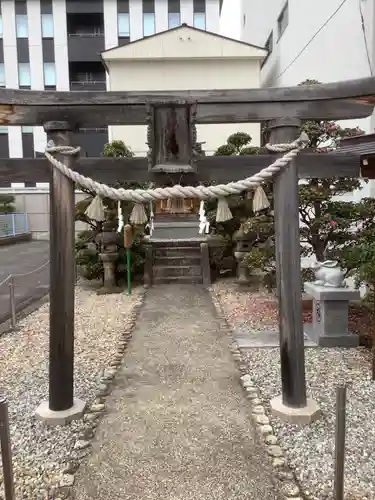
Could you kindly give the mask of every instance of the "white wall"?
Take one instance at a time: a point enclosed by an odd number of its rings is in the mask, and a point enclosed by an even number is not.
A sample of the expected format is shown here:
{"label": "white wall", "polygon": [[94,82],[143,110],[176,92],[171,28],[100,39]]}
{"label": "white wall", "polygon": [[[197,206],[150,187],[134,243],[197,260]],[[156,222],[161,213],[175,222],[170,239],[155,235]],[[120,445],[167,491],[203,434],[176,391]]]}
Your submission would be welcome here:
{"label": "white wall", "polygon": [[[289,25],[278,41],[277,18],[284,4],[283,0],[272,0],[277,6],[274,17],[270,14],[268,23],[264,22],[263,33],[258,26],[258,36],[263,38],[263,46],[272,28],[274,32],[274,51],[262,70],[262,83],[280,86],[294,85],[307,78],[313,78],[325,82],[330,82],[369,76],[370,72],[362,28],[359,5],[363,7],[364,15],[371,0],[348,0],[340,10],[310,44],[300,57],[287,69],[294,59],[311,38],[335,11],[343,0],[315,0],[311,2],[307,0],[289,0]],[[277,72],[271,72],[277,58]],[[368,44],[371,51],[372,41],[368,33]]]}
{"label": "white wall", "polygon": [[189,26],[193,26],[194,15],[193,8],[193,0],[181,0],[180,3],[180,7],[181,23],[185,23],[189,25]]}
{"label": "white wall", "polygon": [[[233,60],[217,59],[215,60],[180,60],[140,61],[118,61],[109,63],[111,79],[111,90],[132,90],[137,89],[140,91],[167,90],[215,89],[259,87],[260,62],[248,60]],[[253,145],[260,145],[260,128],[258,124],[221,124],[219,125],[197,125],[198,141],[206,141],[204,148],[208,154],[212,153],[217,147],[226,142],[227,137],[234,132],[241,131],[248,132],[253,138]],[[146,141],[146,126],[120,126],[112,128],[112,139],[122,139],[137,155],[144,156],[147,150]]]}
{"label": "white wall", "polygon": [[[31,89],[34,90],[44,90],[44,78],[43,55],[42,42],[41,19],[41,8],[39,0],[27,0],[27,9],[29,33],[29,51],[30,59]],[[43,127],[34,127],[33,133],[34,137],[34,150],[39,151],[43,151],[46,143],[46,135],[44,132]],[[18,156],[22,156],[22,153]]]}
{"label": "white wall", "polygon": [[55,60],[56,68],[56,89],[62,91],[66,91],[70,89],[68,55],[67,33],[66,12],[66,0],[53,0],[54,39]]}
{"label": "white wall", "polygon": [[156,32],[160,32],[165,31],[168,29],[168,0],[159,0],[155,2],[155,26]]}
{"label": "white wall", "polygon": [[206,0],[206,30],[215,33],[220,33],[220,5],[219,0]]}
{"label": "white wall", "polygon": [[[15,14],[15,5],[13,1],[5,0],[1,0],[1,9],[3,21],[3,44],[4,58],[5,78],[6,88],[18,89],[18,63],[16,37]],[[9,154],[10,157],[22,157],[22,142],[21,127],[16,126],[8,128]]]}
{"label": "white wall", "polygon": [[[0,194],[11,194],[15,196],[15,201],[16,211],[20,213],[26,213],[28,216],[28,227],[33,239],[49,239],[49,189],[29,188],[16,188],[14,189],[0,188]],[[85,199],[88,196],[80,191],[76,191],[75,196],[76,203],[81,200]],[[76,222],[75,227],[76,233],[86,229],[86,225],[80,222]]]}

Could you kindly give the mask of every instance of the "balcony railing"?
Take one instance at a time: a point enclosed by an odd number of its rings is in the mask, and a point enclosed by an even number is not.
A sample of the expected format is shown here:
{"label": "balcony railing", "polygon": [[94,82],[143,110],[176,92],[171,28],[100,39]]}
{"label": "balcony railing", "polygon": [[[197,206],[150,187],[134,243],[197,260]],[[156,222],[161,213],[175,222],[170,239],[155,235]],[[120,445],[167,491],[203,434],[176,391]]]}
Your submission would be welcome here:
{"label": "balcony railing", "polygon": [[24,234],[28,232],[28,219],[27,214],[23,213],[10,213],[8,214],[0,214],[0,238],[2,238]]}
{"label": "balcony railing", "polygon": [[68,36],[68,51],[69,61],[78,62],[100,61],[100,54],[105,50],[104,33],[98,32],[93,32],[91,33],[70,33]]}
{"label": "balcony railing", "polygon": [[106,81],[104,80],[89,80],[87,81],[71,81],[70,84],[70,90],[81,91],[90,91],[101,90],[105,91],[106,89]]}
{"label": "balcony railing", "polygon": [[68,37],[104,37],[104,31],[99,31],[101,32],[82,32],[72,33],[68,33]]}

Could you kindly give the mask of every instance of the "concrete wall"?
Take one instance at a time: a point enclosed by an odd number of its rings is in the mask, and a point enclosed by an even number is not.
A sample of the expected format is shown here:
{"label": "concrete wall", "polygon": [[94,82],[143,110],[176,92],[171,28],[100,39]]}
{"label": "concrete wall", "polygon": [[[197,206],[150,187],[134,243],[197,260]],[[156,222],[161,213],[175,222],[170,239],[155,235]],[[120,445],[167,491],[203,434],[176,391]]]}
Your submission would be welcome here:
{"label": "concrete wall", "polygon": [[[16,211],[22,213],[28,213],[28,224],[29,230],[32,234],[33,239],[49,239],[49,193],[48,189],[29,188],[13,189],[8,189],[2,188],[0,190],[0,194],[11,194],[15,196]],[[86,198],[87,194],[80,192],[76,192],[76,202]],[[76,233],[85,229],[85,224],[78,222],[76,224]]]}

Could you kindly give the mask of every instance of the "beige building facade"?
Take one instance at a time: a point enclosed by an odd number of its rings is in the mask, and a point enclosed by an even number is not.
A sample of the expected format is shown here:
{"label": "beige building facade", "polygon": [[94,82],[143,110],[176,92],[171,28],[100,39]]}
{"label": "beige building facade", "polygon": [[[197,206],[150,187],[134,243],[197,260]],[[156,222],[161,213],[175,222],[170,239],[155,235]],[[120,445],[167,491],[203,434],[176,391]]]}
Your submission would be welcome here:
{"label": "beige building facade", "polygon": [[[109,91],[156,91],[259,88],[261,65],[267,54],[265,49],[224,37],[213,33],[183,25],[179,27],[125,45],[113,48],[102,53],[102,58],[108,72]],[[212,154],[220,145],[224,144],[231,133],[241,131],[249,133],[253,139],[252,145],[259,145],[260,137],[260,124],[216,124],[214,125],[197,125],[198,142],[205,142],[203,147],[207,154]],[[110,140],[123,140],[137,156],[145,156],[147,151],[146,140],[146,126],[115,126],[110,128]]]}

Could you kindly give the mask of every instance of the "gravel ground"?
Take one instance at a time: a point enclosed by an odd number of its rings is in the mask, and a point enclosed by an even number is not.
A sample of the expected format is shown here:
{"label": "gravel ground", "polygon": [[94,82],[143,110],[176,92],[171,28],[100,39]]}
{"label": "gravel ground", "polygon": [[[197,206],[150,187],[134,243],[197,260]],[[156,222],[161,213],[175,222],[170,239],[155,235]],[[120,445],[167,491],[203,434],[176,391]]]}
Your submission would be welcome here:
{"label": "gravel ground", "polygon": [[276,299],[273,295],[266,291],[258,291],[250,293],[244,291],[240,291],[230,278],[230,280],[226,279],[218,282],[213,286],[215,293],[220,301],[227,318],[228,322],[232,328],[247,328],[253,330],[264,330],[262,329],[274,330],[278,330],[278,316],[275,304]]}
{"label": "gravel ground", "polygon": [[[294,471],[306,495],[313,499],[333,498],[333,464],[335,421],[335,390],[338,384],[348,383],[347,404],[347,419],[345,481],[346,498],[352,500],[375,499],[375,481],[373,474],[375,463],[375,384],[371,380],[370,368],[371,364],[370,352],[364,348],[354,349],[331,349],[309,348],[305,350],[308,393],[318,402],[323,414],[319,421],[302,428],[281,422],[271,416],[271,422],[290,466]],[[275,315],[264,300],[266,294],[260,293],[249,294],[236,292],[234,287],[229,283],[222,282],[214,286],[225,313],[232,327],[246,324],[249,328],[256,329],[268,328],[273,325],[276,329]],[[269,410],[269,400],[281,392],[279,350],[274,348],[256,348],[243,351],[243,355],[254,383],[258,386],[264,404]]]}
{"label": "gravel ground", "polygon": [[[45,305],[19,323],[19,330],[0,337],[0,388],[5,391],[9,401],[9,413],[13,454],[13,463],[17,498],[44,500],[50,488],[59,482],[64,465],[73,456],[78,458],[85,450],[72,452],[75,442],[86,431],[84,420],[73,422],[68,426],[48,427],[35,419],[34,412],[41,401],[48,398],[48,352],[49,304]],[[135,289],[131,298],[125,294],[97,295],[94,291],[78,287],[76,291],[75,350],[75,396],[89,403],[93,401],[97,392],[100,376],[116,352],[116,345],[130,320],[130,313],[139,298],[140,290]],[[2,498],[2,470],[0,462],[0,498]]]}

